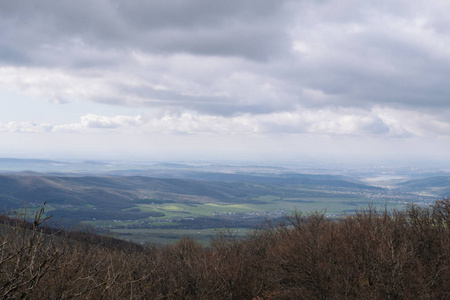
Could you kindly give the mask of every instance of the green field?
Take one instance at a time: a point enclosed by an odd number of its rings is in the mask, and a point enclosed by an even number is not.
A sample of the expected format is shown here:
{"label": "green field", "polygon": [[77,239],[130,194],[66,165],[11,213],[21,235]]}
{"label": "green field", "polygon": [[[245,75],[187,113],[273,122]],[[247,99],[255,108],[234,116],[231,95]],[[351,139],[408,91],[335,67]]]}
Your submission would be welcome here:
{"label": "green field", "polygon": [[[318,211],[334,218],[370,207],[403,209],[405,203],[432,197],[429,192],[432,188],[427,186],[437,181],[432,181],[421,191],[419,186],[410,193],[400,192],[396,194],[394,190],[368,185],[353,178],[329,175],[287,174],[273,174],[257,175],[253,174],[191,173],[188,177],[192,176],[209,178],[213,175],[216,181],[196,179],[155,178],[140,176],[80,176],[58,175],[0,175],[0,205],[20,210],[27,203],[29,217],[46,202],[46,215],[53,215],[52,224],[66,228],[76,228],[80,225],[89,225],[101,233],[112,233],[121,238],[138,242],[165,243],[185,235],[191,235],[204,243],[215,235],[215,231],[225,228],[232,230],[251,229],[268,219],[281,221],[285,216],[297,211],[307,214]],[[443,185],[446,180],[438,178]],[[409,188],[414,183],[407,183]]]}
{"label": "green field", "polygon": [[215,238],[220,234],[231,235],[232,237],[239,238],[245,237],[251,229],[245,228],[234,228],[229,230],[222,228],[201,229],[197,230],[191,229],[168,229],[160,228],[158,229],[114,229],[110,231],[114,237],[142,244],[163,245],[177,242],[182,236],[189,236],[206,246],[210,245],[211,239]]}
{"label": "green field", "polygon": [[[362,197],[357,197],[343,193],[327,193],[331,196],[318,199],[311,197],[293,197],[280,199],[280,197],[271,195],[260,196],[253,199],[259,203],[226,204],[218,202],[198,203],[193,204],[183,203],[167,203],[137,204],[125,210],[138,210],[142,212],[160,212],[164,216],[152,217],[135,221],[119,220],[100,220],[83,222],[92,226],[106,230],[119,238],[140,243],[164,244],[176,241],[183,236],[191,236],[203,244],[208,244],[210,239],[216,236],[219,231],[224,230],[220,223],[216,223],[213,227],[205,229],[198,227],[197,219],[200,223],[205,219],[224,220],[229,228],[240,237],[253,228],[263,223],[266,219],[279,218],[297,211],[307,214],[317,211],[322,212],[332,217],[336,217],[373,206],[379,209],[403,209],[404,205],[394,202],[388,202],[386,198],[378,201]],[[244,222],[245,228],[232,226],[236,221],[239,227]]]}

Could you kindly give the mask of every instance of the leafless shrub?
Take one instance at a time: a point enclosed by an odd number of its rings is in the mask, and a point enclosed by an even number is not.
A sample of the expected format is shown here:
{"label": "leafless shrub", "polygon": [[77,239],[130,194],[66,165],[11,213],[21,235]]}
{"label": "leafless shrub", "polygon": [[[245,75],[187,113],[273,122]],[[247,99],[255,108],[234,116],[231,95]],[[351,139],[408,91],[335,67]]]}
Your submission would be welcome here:
{"label": "leafless shrub", "polygon": [[289,217],[287,224],[273,224],[268,222],[244,239],[238,239],[230,233],[221,234],[211,241],[211,247],[205,248],[190,238],[183,238],[178,243],[160,248],[152,247],[146,248],[87,232],[66,232],[45,229],[44,209],[36,213],[34,221],[30,223],[23,218],[12,218],[6,215],[0,216],[0,298],[9,299],[23,298],[30,299],[238,299],[450,299],[450,199],[444,199],[427,208],[411,205],[404,211],[379,211],[371,208],[335,221],[327,219],[322,212],[306,216],[298,212]]}

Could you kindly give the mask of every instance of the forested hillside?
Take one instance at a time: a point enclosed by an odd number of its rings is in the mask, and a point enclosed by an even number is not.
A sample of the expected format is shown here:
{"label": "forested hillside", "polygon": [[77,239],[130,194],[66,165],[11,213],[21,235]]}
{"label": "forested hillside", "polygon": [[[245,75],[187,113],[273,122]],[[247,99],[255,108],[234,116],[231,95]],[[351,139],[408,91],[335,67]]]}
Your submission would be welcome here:
{"label": "forested hillside", "polygon": [[236,239],[226,232],[217,236],[208,247],[203,247],[190,238],[184,238],[175,244],[162,247],[145,247],[85,232],[72,232],[56,231],[45,227],[44,211],[36,212],[34,222],[29,223],[19,216],[2,216],[0,231],[0,299],[71,299],[75,298],[92,299],[450,299],[450,199],[443,199],[426,208],[409,206],[406,211],[377,211],[371,208],[333,222],[318,212],[307,217],[299,213],[290,216],[287,224],[267,224],[244,239]]}
{"label": "forested hillside", "polygon": [[56,174],[24,173],[0,174],[0,207],[8,209],[39,209],[43,202],[47,203],[46,210],[48,215],[52,214],[54,226],[69,228],[88,224],[100,232],[112,231],[121,238],[141,243],[168,243],[178,239],[185,234],[194,234],[205,243],[215,234],[214,230],[223,227],[234,228],[244,234],[248,230],[261,223],[267,217],[272,219],[283,218],[285,214],[296,208],[306,211],[327,209],[328,213],[337,214],[344,212],[351,212],[370,203],[382,206],[388,202],[398,205],[398,199],[392,200],[387,189],[366,184],[353,178],[339,175],[321,175],[288,173],[284,174],[197,173],[193,178],[155,178],[143,176],[106,176],[80,175],[68,173]]}

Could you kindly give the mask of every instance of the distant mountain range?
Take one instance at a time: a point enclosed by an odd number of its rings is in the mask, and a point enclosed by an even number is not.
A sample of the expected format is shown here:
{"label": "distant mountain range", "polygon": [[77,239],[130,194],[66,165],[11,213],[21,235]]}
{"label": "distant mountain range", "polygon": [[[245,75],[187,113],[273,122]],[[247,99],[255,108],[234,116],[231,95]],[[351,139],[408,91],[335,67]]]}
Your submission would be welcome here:
{"label": "distant mountain range", "polygon": [[63,164],[62,162],[50,160],[34,159],[26,159],[8,158],[0,158],[0,166],[9,165],[27,165],[46,164],[44,165],[53,164]]}

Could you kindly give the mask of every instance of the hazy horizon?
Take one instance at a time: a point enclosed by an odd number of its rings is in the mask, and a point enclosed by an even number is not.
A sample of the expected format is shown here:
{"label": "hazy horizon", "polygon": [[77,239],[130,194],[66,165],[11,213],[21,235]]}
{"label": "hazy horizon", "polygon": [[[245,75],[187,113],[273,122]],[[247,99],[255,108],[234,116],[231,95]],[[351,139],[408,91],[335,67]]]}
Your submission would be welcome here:
{"label": "hazy horizon", "polygon": [[[52,165],[44,166],[46,162],[63,163],[59,165],[53,165],[60,172],[75,171],[71,167],[75,166],[79,171],[83,171],[86,167],[98,165],[100,170],[106,166],[112,167],[112,170],[119,168],[123,170],[134,169],[146,170],[171,167],[175,169],[184,166],[195,169],[196,168],[212,171],[217,167],[228,167],[235,171],[244,171],[247,167],[268,168],[274,171],[278,168],[287,172],[333,174],[356,173],[363,173],[369,170],[374,174],[387,174],[409,169],[410,174],[434,171],[445,172],[450,172],[450,161],[440,160],[422,160],[373,158],[367,159],[363,157],[343,157],[337,158],[323,157],[319,159],[308,156],[291,160],[287,159],[259,160],[255,159],[243,160],[221,159],[187,159],[186,157],[178,159],[170,159],[154,157],[127,157],[123,158],[79,157],[56,156],[50,157],[31,157],[27,156],[19,157],[0,157],[0,171],[14,170],[46,172],[45,170]],[[28,161],[32,165],[27,165]],[[258,173],[257,169],[253,170]]]}

